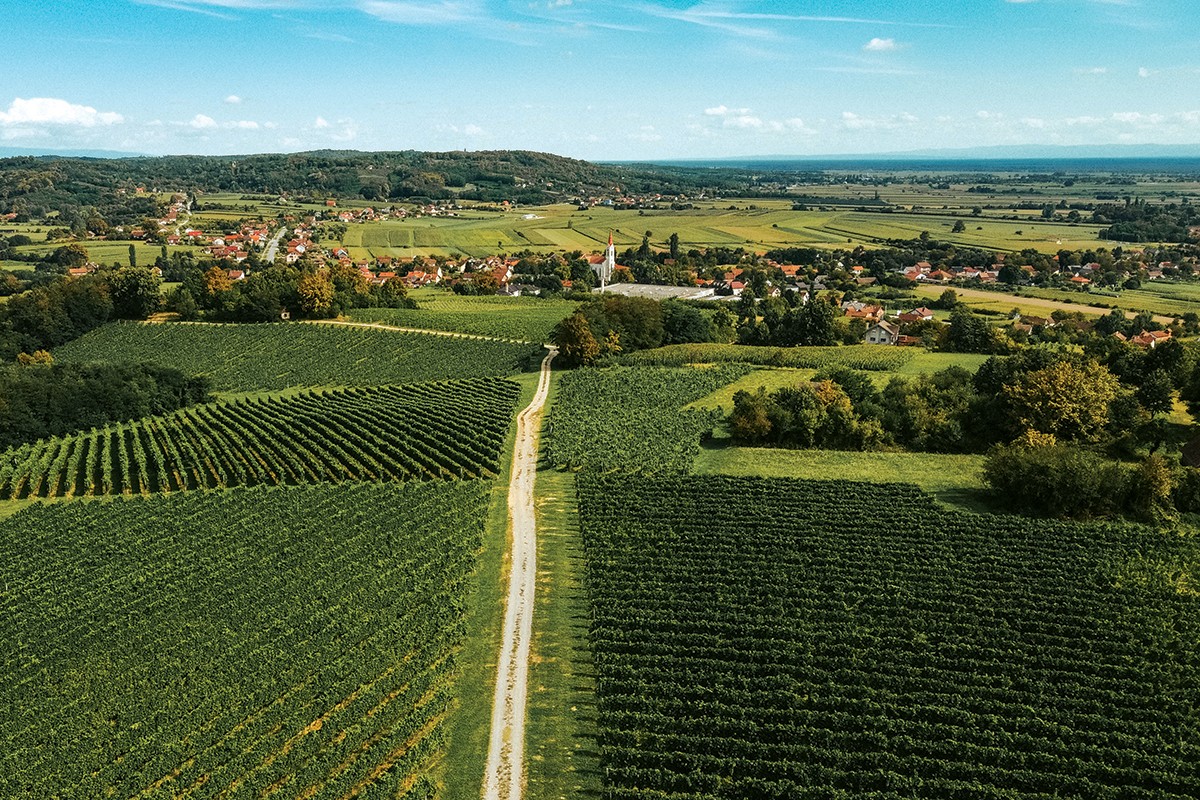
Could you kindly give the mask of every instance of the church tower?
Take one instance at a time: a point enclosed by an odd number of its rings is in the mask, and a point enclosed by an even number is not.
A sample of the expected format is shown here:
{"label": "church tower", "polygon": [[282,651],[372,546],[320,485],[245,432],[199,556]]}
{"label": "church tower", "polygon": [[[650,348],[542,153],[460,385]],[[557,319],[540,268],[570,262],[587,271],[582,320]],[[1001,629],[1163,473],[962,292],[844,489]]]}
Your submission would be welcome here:
{"label": "church tower", "polygon": [[601,283],[601,292],[605,291],[607,283],[611,280],[616,263],[615,260],[615,248],[611,231],[610,231],[606,253],[604,261],[597,266],[597,273]]}

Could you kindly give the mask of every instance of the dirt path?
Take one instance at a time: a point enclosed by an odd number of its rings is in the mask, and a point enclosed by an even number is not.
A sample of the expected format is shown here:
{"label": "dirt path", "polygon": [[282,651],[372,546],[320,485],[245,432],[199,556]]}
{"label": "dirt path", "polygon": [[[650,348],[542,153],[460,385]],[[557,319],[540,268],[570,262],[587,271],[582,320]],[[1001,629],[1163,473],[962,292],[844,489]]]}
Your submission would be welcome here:
{"label": "dirt path", "polygon": [[511,562],[504,626],[493,706],[487,764],[483,789],[484,800],[521,800],[524,786],[524,735],[528,688],[527,682],[536,572],[536,539],[534,487],[541,416],[549,389],[550,364],[558,350],[551,349],[542,362],[538,385],[533,401],[518,416],[508,500],[511,535]]}

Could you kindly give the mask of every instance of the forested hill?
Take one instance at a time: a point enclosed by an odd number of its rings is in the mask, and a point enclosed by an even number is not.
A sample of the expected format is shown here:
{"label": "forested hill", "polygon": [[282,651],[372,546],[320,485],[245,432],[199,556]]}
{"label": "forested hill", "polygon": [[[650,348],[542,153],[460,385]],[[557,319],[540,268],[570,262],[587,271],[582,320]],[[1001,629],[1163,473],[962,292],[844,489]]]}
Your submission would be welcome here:
{"label": "forested hill", "polygon": [[0,160],[0,211],[19,211],[38,206],[54,208],[65,202],[95,204],[114,190],[184,191],[324,195],[375,200],[426,198],[433,200],[460,197],[473,200],[542,203],[577,197],[656,193],[670,194],[728,190],[745,184],[745,177],[738,171],[695,168],[605,165],[530,151],[378,152],[320,151],[304,153],[237,156],[177,156],[111,159],[20,157]]}

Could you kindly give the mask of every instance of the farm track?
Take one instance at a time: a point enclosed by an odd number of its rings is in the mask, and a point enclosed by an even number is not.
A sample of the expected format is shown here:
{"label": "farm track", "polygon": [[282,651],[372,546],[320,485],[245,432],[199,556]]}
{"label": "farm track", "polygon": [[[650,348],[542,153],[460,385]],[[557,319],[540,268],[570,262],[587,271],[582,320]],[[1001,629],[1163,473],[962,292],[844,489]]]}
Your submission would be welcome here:
{"label": "farm track", "polygon": [[525,720],[528,698],[528,673],[536,572],[537,551],[534,494],[540,424],[549,389],[550,365],[558,350],[551,348],[542,362],[537,390],[530,404],[518,416],[508,500],[512,544],[509,581],[501,649],[499,656],[483,794],[484,800],[521,800],[524,787],[524,748]]}

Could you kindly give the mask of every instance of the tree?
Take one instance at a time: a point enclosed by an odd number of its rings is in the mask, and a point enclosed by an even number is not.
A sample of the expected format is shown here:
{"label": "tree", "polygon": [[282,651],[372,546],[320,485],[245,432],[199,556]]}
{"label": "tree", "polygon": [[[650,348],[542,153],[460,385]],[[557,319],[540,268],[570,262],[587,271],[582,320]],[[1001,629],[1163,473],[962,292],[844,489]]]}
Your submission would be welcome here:
{"label": "tree", "polygon": [[215,297],[232,289],[232,281],[228,274],[227,270],[214,265],[205,272],[203,278],[203,283],[205,294],[210,297]]}
{"label": "tree", "polygon": [[129,261],[129,267],[137,267],[137,261],[136,248],[134,244],[130,244],[128,249]]}
{"label": "tree", "polygon": [[952,289],[945,289],[936,301],[933,301],[932,306],[942,310],[951,310],[959,304],[957,293]]}
{"label": "tree", "polygon": [[954,224],[952,228],[952,233],[959,233],[964,232],[966,228],[963,220],[959,219]]}
{"label": "tree", "polygon": [[1003,395],[1017,429],[1051,434],[1059,441],[1095,441],[1100,437],[1109,419],[1111,405],[1121,394],[1120,384],[1108,369],[1094,361],[1078,363],[1061,360],[1046,367],[1019,375],[1015,382],[1004,387]]}
{"label": "tree", "polygon": [[327,268],[322,267],[318,270],[301,275],[297,283],[297,289],[301,310],[311,316],[322,316],[328,313],[332,306],[335,294],[333,281]]}
{"label": "tree", "polygon": [[959,305],[952,310],[947,336],[947,348],[953,352],[974,353],[992,353],[1000,349],[995,335],[985,319],[973,313],[966,305]]}
{"label": "tree", "polygon": [[128,319],[145,319],[158,310],[161,302],[161,279],[148,268],[127,267],[116,270],[108,279],[114,314],[119,318]]}
{"label": "tree", "polygon": [[558,348],[561,360],[567,366],[587,365],[593,362],[600,352],[600,348],[586,318],[579,312],[575,312],[558,324],[553,335],[553,340]]}
{"label": "tree", "polygon": [[678,259],[680,254],[679,245],[679,237],[677,233],[672,233],[668,240],[669,255],[671,259]]}
{"label": "tree", "polygon": [[52,263],[65,268],[78,268],[83,266],[89,261],[89,253],[83,245],[76,243],[71,243],[55,249],[49,259]]}
{"label": "tree", "polygon": [[1167,370],[1159,368],[1152,371],[1144,378],[1142,383],[1137,390],[1137,397],[1140,404],[1152,414],[1168,413],[1173,409],[1175,385],[1171,375]]}
{"label": "tree", "polygon": [[731,433],[735,439],[744,442],[757,443],[766,440],[772,432],[770,413],[773,402],[767,395],[765,389],[760,387],[756,393],[752,394],[744,390],[737,391],[733,399],[734,407],[728,421]]}

